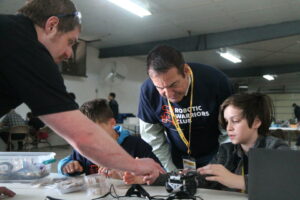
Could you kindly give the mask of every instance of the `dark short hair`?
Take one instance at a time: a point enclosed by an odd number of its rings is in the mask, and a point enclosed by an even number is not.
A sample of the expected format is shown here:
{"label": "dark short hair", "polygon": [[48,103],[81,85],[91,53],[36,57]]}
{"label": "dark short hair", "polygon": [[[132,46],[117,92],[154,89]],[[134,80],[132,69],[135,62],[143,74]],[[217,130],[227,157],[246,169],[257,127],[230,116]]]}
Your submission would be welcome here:
{"label": "dark short hair", "polygon": [[28,112],[26,115],[26,117],[30,119],[31,118],[33,117],[33,113],[32,112]]}
{"label": "dark short hair", "polygon": [[114,99],[116,96],[116,94],[112,92],[108,94],[110,95],[109,96],[113,97]]}
{"label": "dark short hair", "polygon": [[170,68],[176,67],[178,70],[179,74],[185,76],[184,71],[184,66],[185,62],[183,57],[181,53],[176,49],[170,46],[166,45],[159,45],[150,51],[147,57],[147,70],[148,74],[150,69],[151,69],[158,73],[163,73],[167,72]]}
{"label": "dark short hair", "polygon": [[68,94],[74,101],[76,98],[76,96],[73,92],[69,92]]}
{"label": "dark short hair", "polygon": [[95,122],[102,123],[107,123],[110,119],[114,117],[113,114],[112,110],[110,108],[106,99],[93,99],[95,100],[88,101],[81,105],[83,106],[80,107],[80,111],[90,119]]}
{"label": "dark short hair", "polygon": [[40,27],[44,27],[46,22],[50,16],[56,16],[59,18],[58,31],[65,33],[73,30],[77,27],[81,30],[81,20],[77,10],[74,4],[71,0],[29,0],[23,7],[18,10],[18,14],[21,14],[31,19],[34,23]]}
{"label": "dark short hair", "polygon": [[261,123],[260,127],[258,129],[258,135],[266,135],[268,134],[271,123],[274,116],[274,107],[271,99],[268,95],[260,93],[239,93],[233,95],[229,97],[224,101],[220,107],[219,118],[219,122],[222,128],[226,129],[227,123],[224,117],[224,110],[230,105],[231,105],[242,110],[242,115],[247,121],[249,127],[252,127],[254,121],[257,116],[260,119]]}

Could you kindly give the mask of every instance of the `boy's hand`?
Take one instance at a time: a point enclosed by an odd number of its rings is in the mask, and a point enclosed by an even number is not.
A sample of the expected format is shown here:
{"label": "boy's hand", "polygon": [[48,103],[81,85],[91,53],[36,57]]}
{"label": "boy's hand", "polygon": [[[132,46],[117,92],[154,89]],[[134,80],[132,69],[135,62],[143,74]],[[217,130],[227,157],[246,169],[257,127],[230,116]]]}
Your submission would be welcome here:
{"label": "boy's hand", "polygon": [[7,188],[5,187],[0,187],[0,200],[2,196],[3,195],[7,195],[5,196],[11,197],[15,196],[15,193]]}
{"label": "boy's hand", "polygon": [[99,167],[98,172],[98,174],[101,174],[107,177],[108,177],[116,179],[122,179],[123,173],[123,172],[116,170],[112,170],[105,167]]}
{"label": "boy's hand", "polygon": [[145,177],[141,176],[136,176],[129,172],[124,172],[123,176],[123,180],[125,184],[143,184],[147,183],[142,179]]}
{"label": "boy's hand", "polygon": [[215,181],[220,183],[230,188],[240,189],[245,190],[245,184],[244,177],[240,175],[235,174],[231,172],[222,165],[220,164],[210,164],[203,167],[197,169],[197,173],[198,172],[202,175],[211,175],[204,178],[208,181]]}
{"label": "boy's hand", "polygon": [[77,172],[82,172],[83,170],[83,168],[78,161],[74,160],[76,161],[72,161],[66,164],[63,168],[63,173],[66,174],[71,174]]}

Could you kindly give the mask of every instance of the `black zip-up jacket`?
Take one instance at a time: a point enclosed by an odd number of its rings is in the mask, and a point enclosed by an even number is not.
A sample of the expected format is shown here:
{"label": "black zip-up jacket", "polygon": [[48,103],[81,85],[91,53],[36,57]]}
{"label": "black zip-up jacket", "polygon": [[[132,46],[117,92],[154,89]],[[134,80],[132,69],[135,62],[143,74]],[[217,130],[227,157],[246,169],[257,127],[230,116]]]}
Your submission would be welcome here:
{"label": "black zip-up jacket", "polygon": [[[231,143],[225,143],[221,145],[218,152],[215,156],[211,161],[210,164],[221,164],[227,169],[231,172],[240,175],[242,174],[242,167],[244,166],[245,179],[246,193],[248,186],[248,154],[244,152],[239,144],[235,145]],[[255,144],[252,148],[278,149],[289,149],[289,148],[286,142],[278,138],[271,136],[259,136]],[[238,191],[238,190],[227,187],[217,182],[210,181],[206,181],[204,176],[197,174],[198,186],[202,188],[214,189],[234,191]],[[164,185],[167,180],[168,176],[165,174],[159,176],[155,182],[151,185]]]}

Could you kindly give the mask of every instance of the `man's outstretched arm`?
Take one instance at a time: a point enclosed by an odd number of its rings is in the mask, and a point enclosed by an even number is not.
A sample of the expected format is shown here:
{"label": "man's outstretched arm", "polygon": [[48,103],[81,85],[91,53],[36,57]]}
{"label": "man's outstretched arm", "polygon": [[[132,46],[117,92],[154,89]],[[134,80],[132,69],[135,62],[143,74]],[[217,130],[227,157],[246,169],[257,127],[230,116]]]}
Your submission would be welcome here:
{"label": "man's outstretched arm", "polygon": [[150,182],[158,177],[159,173],[164,173],[164,170],[159,165],[159,164],[148,158],[142,159],[134,159],[127,153],[100,127],[86,117],[78,109],[73,111],[69,111],[39,116],[41,120],[49,126],[53,130],[62,137],[80,153],[99,165],[124,171],[130,171],[137,175],[147,176],[150,180]]}

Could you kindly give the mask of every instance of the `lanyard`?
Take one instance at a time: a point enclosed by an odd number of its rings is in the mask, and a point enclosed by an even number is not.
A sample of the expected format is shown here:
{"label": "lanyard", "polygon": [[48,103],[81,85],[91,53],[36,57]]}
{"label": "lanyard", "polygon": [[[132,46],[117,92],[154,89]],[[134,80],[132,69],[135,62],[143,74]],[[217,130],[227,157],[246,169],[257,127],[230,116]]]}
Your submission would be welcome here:
{"label": "lanyard", "polygon": [[190,147],[191,136],[191,132],[192,116],[192,112],[193,98],[194,82],[194,78],[193,73],[190,67],[188,67],[191,78],[191,88],[190,105],[190,113],[189,117],[190,121],[189,126],[189,140],[188,142],[184,135],[184,134],[179,124],[176,116],[174,113],[173,109],[169,100],[170,99],[167,99],[170,111],[171,117],[172,117],[172,121],[174,125],[176,128],[177,132],[178,132],[181,139],[185,144],[186,145],[188,150],[187,152],[190,156],[191,152]]}
{"label": "lanyard", "polygon": [[[244,169],[244,164],[242,167],[242,175],[244,178],[245,174]],[[241,190],[241,193],[245,193],[245,190]]]}
{"label": "lanyard", "polygon": [[[248,160],[245,155],[243,155],[242,160],[242,166],[241,173],[243,174],[241,174],[244,179],[245,173],[245,165],[247,168],[248,164]],[[245,193],[245,190],[241,190],[242,193]],[[246,188],[246,185],[245,186]]]}

